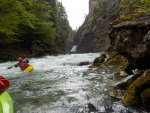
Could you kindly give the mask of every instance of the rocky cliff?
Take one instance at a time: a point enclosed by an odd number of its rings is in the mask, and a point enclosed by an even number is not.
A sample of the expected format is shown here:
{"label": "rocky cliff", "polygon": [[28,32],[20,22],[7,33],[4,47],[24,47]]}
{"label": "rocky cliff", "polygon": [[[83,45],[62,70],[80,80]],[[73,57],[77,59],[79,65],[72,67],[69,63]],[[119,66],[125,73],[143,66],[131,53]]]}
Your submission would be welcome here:
{"label": "rocky cliff", "polygon": [[78,45],[77,50],[78,53],[95,52],[107,51],[110,47],[110,41],[108,37],[109,37],[108,32],[110,27],[110,23],[115,19],[119,17],[120,9],[119,3],[120,5],[120,0],[90,0],[89,3],[89,13],[86,17],[84,22],[80,28],[78,30],[75,36],[74,41],[75,45]]}
{"label": "rocky cliff", "polygon": [[[140,10],[141,13],[134,13],[132,12],[137,12],[137,8],[141,8],[145,9],[147,8],[147,2],[144,8],[144,4],[140,4],[136,1],[134,6],[134,4],[130,4],[127,2],[123,0],[90,0],[89,3],[89,13],[86,17],[84,23],[80,27],[77,32],[75,36],[74,41],[75,45],[79,45],[77,47],[77,53],[98,52],[106,51],[115,49],[116,51],[127,58],[129,62],[126,71],[130,72],[133,69],[146,69],[150,67],[150,63],[146,63],[150,61],[149,47],[150,49],[149,42],[150,37],[149,39],[150,34],[149,27],[149,13],[142,13],[141,9]],[[136,8],[135,5],[140,5]],[[132,11],[131,9],[130,7],[132,7]],[[127,14],[129,15],[125,15],[125,13]]]}
{"label": "rocky cliff", "polygon": [[139,69],[148,69],[150,68],[150,64],[147,62],[150,62],[150,22],[149,17],[150,19],[150,13],[138,13],[137,15],[133,14],[127,15],[134,17],[130,20],[127,20],[119,23],[112,26],[112,30],[110,32],[110,37],[111,43],[113,46],[115,50],[128,59],[130,67],[133,67],[130,70],[138,68]]}
{"label": "rocky cliff", "polygon": [[[149,65],[150,59],[150,12],[145,12],[141,13],[142,12],[138,13],[130,14],[122,18],[120,18],[112,22],[112,28],[109,35],[111,42],[111,43],[116,51],[123,56],[128,60],[128,64],[125,70],[128,74],[133,74],[134,77],[138,74],[139,77],[135,80],[133,80],[131,84],[127,89],[124,96],[124,100],[123,100],[125,104],[138,107],[137,106],[142,107],[147,110],[150,110],[150,102],[148,101],[150,96],[150,70],[150,63]],[[144,72],[143,74],[141,73],[137,73],[137,71]]]}
{"label": "rocky cliff", "polygon": [[[121,88],[123,92],[123,102],[124,104],[142,108],[150,111],[150,103],[149,99],[150,95],[150,41],[150,9],[149,7],[150,1],[145,1],[145,2],[133,0],[122,0],[90,0],[90,7],[89,14],[86,18],[84,23],[79,29],[74,40],[77,45],[78,43],[77,52],[81,53],[90,52],[98,52],[112,50],[116,50],[113,54],[114,61],[110,60],[112,58],[107,59],[107,61],[102,64],[103,60],[103,55],[95,60],[93,66],[107,66],[107,64],[119,65],[119,68],[123,67],[121,72],[126,74],[119,73],[120,78],[124,78],[123,82],[119,82],[115,88]],[[126,62],[128,62],[127,64],[126,66]]]}

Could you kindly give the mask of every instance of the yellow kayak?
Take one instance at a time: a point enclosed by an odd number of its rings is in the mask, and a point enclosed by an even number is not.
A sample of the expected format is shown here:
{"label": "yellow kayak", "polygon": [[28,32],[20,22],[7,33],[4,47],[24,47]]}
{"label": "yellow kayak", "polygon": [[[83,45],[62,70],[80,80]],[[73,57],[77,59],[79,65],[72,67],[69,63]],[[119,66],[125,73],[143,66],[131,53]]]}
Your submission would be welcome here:
{"label": "yellow kayak", "polygon": [[13,113],[13,103],[11,98],[9,94],[5,91],[5,92],[0,95],[0,113]]}
{"label": "yellow kayak", "polygon": [[33,71],[34,67],[31,65],[30,65],[23,71],[25,72],[29,72]]}

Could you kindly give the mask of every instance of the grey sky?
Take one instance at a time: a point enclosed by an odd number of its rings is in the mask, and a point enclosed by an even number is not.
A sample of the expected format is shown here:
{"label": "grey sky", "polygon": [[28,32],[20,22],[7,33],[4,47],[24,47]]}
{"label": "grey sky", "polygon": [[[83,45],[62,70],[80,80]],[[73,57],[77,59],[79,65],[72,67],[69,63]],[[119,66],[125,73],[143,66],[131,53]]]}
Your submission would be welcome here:
{"label": "grey sky", "polygon": [[85,15],[87,15],[89,11],[89,0],[59,0],[57,0],[61,2],[62,1],[62,3],[66,10],[68,17],[68,18],[70,25],[74,30],[80,26],[81,26],[84,21],[85,17]]}

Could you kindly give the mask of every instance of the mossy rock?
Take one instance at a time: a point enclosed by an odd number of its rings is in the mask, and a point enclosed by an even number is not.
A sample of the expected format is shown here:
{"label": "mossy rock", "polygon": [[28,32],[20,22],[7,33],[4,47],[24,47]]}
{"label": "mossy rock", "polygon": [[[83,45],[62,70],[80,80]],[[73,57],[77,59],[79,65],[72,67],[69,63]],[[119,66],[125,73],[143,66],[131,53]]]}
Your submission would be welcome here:
{"label": "mossy rock", "polygon": [[120,80],[115,84],[114,85],[115,90],[116,89],[120,89],[124,90],[128,89],[128,87],[141,75],[136,74],[138,75],[129,75],[126,77]]}
{"label": "mossy rock", "polygon": [[142,100],[143,96],[142,98],[141,95],[144,90],[148,88],[150,88],[150,70],[147,71],[143,74],[130,85],[126,92],[124,96],[124,102],[126,105],[137,106],[142,106]]}
{"label": "mossy rock", "polygon": [[115,20],[111,23],[109,24],[111,25],[115,25],[125,21],[131,20],[137,18],[141,17],[143,14],[144,13],[138,12],[140,13],[136,13],[125,15]]}
{"label": "mossy rock", "polygon": [[93,68],[99,67],[103,64],[101,63],[92,63],[94,64],[90,67],[95,67]]}
{"label": "mossy rock", "polygon": [[111,97],[119,99],[122,99],[125,92],[125,90],[122,90],[114,89],[110,91],[109,94]]}
{"label": "mossy rock", "polygon": [[145,90],[144,90],[141,95],[143,106],[144,109],[149,110],[150,110],[150,88],[149,88]]}
{"label": "mossy rock", "polygon": [[128,76],[128,74],[127,73],[123,71],[118,71],[120,72],[115,73],[115,75],[114,75],[116,79],[120,79],[119,80],[124,78]]}
{"label": "mossy rock", "polygon": [[93,66],[97,67],[101,66],[101,65],[105,60],[107,57],[107,55],[105,54],[103,54],[99,57],[95,58],[94,63],[93,61]]}
{"label": "mossy rock", "polygon": [[120,72],[118,72],[114,74],[115,78],[120,79],[125,77],[120,76]]}
{"label": "mossy rock", "polygon": [[111,51],[113,52],[108,53],[109,58],[108,59],[104,64],[104,65],[109,66],[115,66],[121,68],[123,71],[125,69],[126,65],[127,59],[126,59],[121,55],[115,51]]}

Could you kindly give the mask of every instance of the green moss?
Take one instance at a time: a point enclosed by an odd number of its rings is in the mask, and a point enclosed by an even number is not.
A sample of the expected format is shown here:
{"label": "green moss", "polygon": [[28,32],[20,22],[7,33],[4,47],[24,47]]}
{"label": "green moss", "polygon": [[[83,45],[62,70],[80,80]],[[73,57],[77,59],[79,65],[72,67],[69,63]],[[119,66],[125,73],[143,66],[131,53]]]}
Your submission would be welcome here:
{"label": "green moss", "polygon": [[144,90],[142,94],[141,95],[142,98],[146,98],[144,97],[148,98],[146,97],[150,98],[150,88],[145,90]]}
{"label": "green moss", "polygon": [[135,92],[129,91],[131,92],[127,94],[127,92],[124,96],[124,98],[125,98],[123,102],[124,102],[125,105],[136,106],[141,106],[141,102],[140,98],[136,96],[135,97],[133,96],[129,96],[135,94]]}
{"label": "green moss", "polygon": [[118,70],[120,71],[114,74],[114,75],[117,80],[120,80],[126,77],[128,75],[121,75],[120,70]]}
{"label": "green moss", "polygon": [[113,89],[113,91],[112,89],[109,93],[111,97],[118,98],[122,98],[124,94],[124,90]]}
{"label": "green moss", "polygon": [[115,25],[125,21],[130,20],[141,17],[143,14],[144,13],[139,12],[141,13],[135,13],[127,15],[125,15],[115,20],[111,23],[109,24],[111,25]]}
{"label": "green moss", "polygon": [[120,55],[115,51],[111,51],[113,52],[108,52],[109,58],[115,57],[116,55]]}
{"label": "green moss", "polygon": [[83,37],[87,34],[91,32],[91,29],[87,28],[82,32],[82,37]]}
{"label": "green moss", "polygon": [[141,106],[142,104],[141,94],[145,89],[150,88],[150,81],[149,83],[150,79],[150,71],[148,71],[143,74],[143,75],[133,82],[127,90],[124,96],[124,103],[128,105],[135,106]]}
{"label": "green moss", "polygon": [[115,75],[115,78],[119,78],[118,79],[123,77],[120,77],[120,72],[116,72],[118,73],[115,73],[114,77]]}
{"label": "green moss", "polygon": [[108,53],[109,57],[109,58],[104,64],[107,66],[114,66],[118,67],[122,69],[125,69],[127,60],[122,56],[115,51]]}
{"label": "green moss", "polygon": [[149,102],[150,98],[150,88],[149,88],[145,90],[144,90],[142,94],[141,95],[143,105],[144,109],[150,110],[150,100]]}
{"label": "green moss", "polygon": [[121,8],[123,12],[123,13],[138,12],[148,12],[146,11],[150,10],[149,3],[150,5],[150,1],[148,0],[121,0],[120,3],[120,5],[119,5]]}
{"label": "green moss", "polygon": [[100,67],[102,64],[103,63],[93,63],[92,67]]}
{"label": "green moss", "polygon": [[[100,47],[102,48],[103,46],[105,46],[106,48],[109,48],[110,47],[110,41],[108,37],[102,36],[100,37],[96,40],[96,45],[95,45],[96,48],[99,48]],[[105,45],[102,45],[105,44]],[[104,43],[104,42],[106,42]]]}
{"label": "green moss", "polygon": [[103,54],[99,57],[95,58],[94,63],[93,61],[93,66],[96,67],[102,66],[101,65],[105,60],[106,57],[108,57],[104,54]]}

